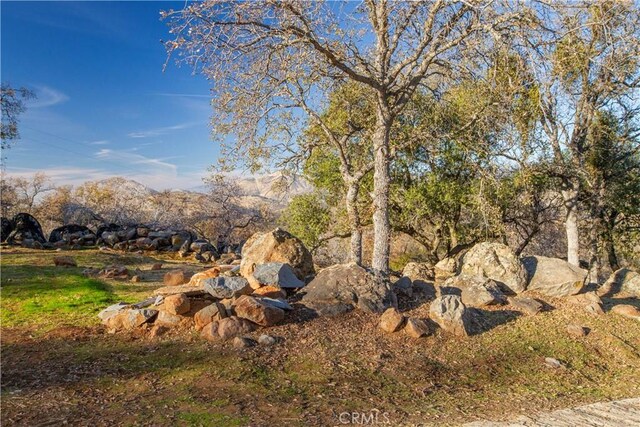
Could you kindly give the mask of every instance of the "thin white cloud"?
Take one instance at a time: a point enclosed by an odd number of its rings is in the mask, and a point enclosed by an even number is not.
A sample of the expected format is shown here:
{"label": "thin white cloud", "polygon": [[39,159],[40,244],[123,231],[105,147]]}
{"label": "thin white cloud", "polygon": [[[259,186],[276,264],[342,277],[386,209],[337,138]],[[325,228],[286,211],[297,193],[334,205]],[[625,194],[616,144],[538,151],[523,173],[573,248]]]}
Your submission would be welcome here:
{"label": "thin white cloud", "polygon": [[108,145],[109,143],[109,141],[107,140],[99,140],[95,141],[92,141],[87,144],[91,145]]}
{"label": "thin white cloud", "polygon": [[44,108],[49,107],[60,104],[69,100],[68,96],[62,92],[48,86],[35,86],[35,90],[36,98],[28,102],[28,108],[31,109]]}
{"label": "thin white cloud", "polygon": [[171,163],[166,162],[165,159],[152,158],[139,154],[134,154],[131,150],[121,151],[102,148],[95,153],[95,157],[99,159],[118,162],[126,166],[137,165],[147,165],[157,169],[158,168],[170,171],[172,173],[177,174],[177,166]]}
{"label": "thin white cloud", "polygon": [[171,126],[155,128],[153,129],[132,132],[127,135],[131,138],[144,138],[158,136],[166,134],[172,131],[188,128],[198,123],[190,123],[185,123]]}

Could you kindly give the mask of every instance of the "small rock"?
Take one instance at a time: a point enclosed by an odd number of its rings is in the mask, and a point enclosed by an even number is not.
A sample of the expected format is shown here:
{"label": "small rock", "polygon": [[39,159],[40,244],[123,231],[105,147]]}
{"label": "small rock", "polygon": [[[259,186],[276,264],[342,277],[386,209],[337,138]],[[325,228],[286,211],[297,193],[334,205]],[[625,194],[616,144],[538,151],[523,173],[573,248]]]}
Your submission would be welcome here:
{"label": "small rock", "polygon": [[258,339],[258,343],[261,345],[266,346],[270,346],[275,344],[276,343],[276,339],[272,336],[265,334],[261,334],[259,338]]}
{"label": "small rock", "polygon": [[156,263],[151,266],[151,270],[161,270],[163,265],[162,263]]}
{"label": "small rock", "polygon": [[53,259],[55,266],[72,267],[77,267],[77,263],[73,257],[69,256],[57,256]]}
{"label": "small rock", "polygon": [[284,311],[281,309],[265,303],[253,297],[246,295],[242,295],[235,303],[234,307],[237,316],[251,321],[262,326],[272,326],[283,320],[285,315]]}
{"label": "small rock", "polygon": [[171,314],[177,315],[186,313],[190,310],[191,306],[190,302],[187,296],[181,293],[182,294],[176,294],[165,297],[163,305],[165,311]]}
{"label": "small rock", "polygon": [[256,341],[248,337],[235,337],[233,340],[233,346],[237,348],[245,348],[252,347],[256,345]]}
{"label": "small rock", "polygon": [[509,300],[509,303],[517,309],[521,311],[530,316],[532,316],[540,312],[543,308],[543,304],[536,300],[532,298],[526,297],[514,297]]}
{"label": "small rock", "polygon": [[396,332],[401,329],[404,325],[405,321],[405,317],[395,308],[388,308],[380,317],[379,327],[384,331],[390,333]]}
{"label": "small rock", "polygon": [[98,276],[102,278],[109,279],[127,279],[129,274],[128,270],[125,266],[119,265],[109,265],[111,266],[106,266],[101,270],[99,271]]}
{"label": "small rock", "polygon": [[415,338],[419,338],[430,334],[430,329],[428,325],[424,320],[415,318],[410,318],[406,320],[406,325],[404,328],[405,333],[411,337]]}
{"label": "small rock", "polygon": [[252,289],[247,280],[241,277],[218,277],[204,280],[204,290],[215,297],[220,299],[236,297],[252,293]]}
{"label": "small rock", "polygon": [[[218,321],[217,330],[218,336],[224,340],[232,338],[236,336],[252,332],[256,328],[256,324],[246,319],[234,316]],[[203,330],[207,329],[207,325]]]}
{"label": "small rock", "polygon": [[627,318],[635,320],[640,320],[640,310],[634,306],[626,304],[622,304],[616,305],[611,309],[612,312]]}
{"label": "small rock", "polygon": [[136,283],[138,283],[142,281],[140,276],[136,275],[134,275],[133,277],[132,275],[131,282]]}
{"label": "small rock", "polygon": [[209,341],[214,341],[220,338],[220,336],[218,333],[219,325],[219,321],[216,320],[204,326],[201,331],[201,337]]}
{"label": "small rock", "polygon": [[163,279],[164,285],[169,286],[175,286],[185,284],[189,282],[190,278],[189,274],[183,270],[179,269],[180,270],[173,270],[166,273],[165,274]]}
{"label": "small rock", "polygon": [[147,309],[127,309],[118,312],[105,320],[104,323],[110,330],[129,330],[140,326],[154,318],[158,312],[157,310]]}
{"label": "small rock", "polygon": [[194,286],[180,285],[175,286],[165,286],[154,290],[154,295],[167,296],[177,294],[183,294],[187,296],[201,296],[206,295],[205,291],[202,287]]}
{"label": "small rock", "polygon": [[98,317],[103,321],[105,321],[110,317],[128,308],[129,304],[122,302],[120,302],[107,307],[106,308],[99,312]]}
{"label": "small rock", "polygon": [[567,326],[567,332],[571,335],[577,337],[583,337],[587,335],[589,331],[589,329],[585,327],[579,325],[573,324],[571,324]]}
{"label": "small rock", "polygon": [[560,361],[554,358],[548,357],[546,357],[545,360],[545,365],[551,368],[556,369],[563,368],[564,366]]}
{"label": "small rock", "polygon": [[587,292],[566,297],[566,301],[572,304],[576,305],[583,306],[588,313],[600,315],[604,313],[603,304],[601,298],[594,292]]}

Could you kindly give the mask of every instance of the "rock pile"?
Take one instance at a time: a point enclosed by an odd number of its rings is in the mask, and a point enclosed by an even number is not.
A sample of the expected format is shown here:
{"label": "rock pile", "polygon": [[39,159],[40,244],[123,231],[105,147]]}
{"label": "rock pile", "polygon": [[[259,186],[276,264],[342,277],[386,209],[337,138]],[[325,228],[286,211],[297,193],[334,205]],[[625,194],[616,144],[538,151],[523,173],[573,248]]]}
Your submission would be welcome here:
{"label": "rock pile", "polygon": [[13,219],[1,218],[1,223],[2,227],[1,234],[2,242],[19,245],[26,247],[33,248],[42,249],[47,242],[42,230],[40,223],[31,215],[27,213],[18,213]]}

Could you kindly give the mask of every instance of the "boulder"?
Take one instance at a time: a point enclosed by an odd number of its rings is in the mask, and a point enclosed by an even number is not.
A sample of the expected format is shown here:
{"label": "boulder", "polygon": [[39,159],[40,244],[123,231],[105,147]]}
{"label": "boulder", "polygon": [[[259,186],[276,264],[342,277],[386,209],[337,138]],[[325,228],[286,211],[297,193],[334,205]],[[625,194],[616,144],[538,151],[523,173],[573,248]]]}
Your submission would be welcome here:
{"label": "boulder", "polygon": [[154,339],[159,337],[163,335],[170,330],[166,326],[160,325],[154,325],[149,332],[149,338]]}
{"label": "boulder", "polygon": [[421,319],[413,318],[408,318],[404,330],[406,334],[413,338],[418,338],[429,335],[431,331],[427,322]]}
{"label": "boulder", "polygon": [[69,256],[57,256],[53,259],[55,267],[56,266],[71,267],[77,267],[77,263],[73,257]]}
{"label": "boulder", "polygon": [[[218,321],[217,332],[221,339],[226,340],[234,337],[252,332],[256,329],[256,325],[250,321],[246,319],[234,316],[228,317]],[[207,329],[206,325],[204,329]]]}
{"label": "boulder", "polygon": [[191,306],[190,302],[187,296],[183,293],[176,294],[170,295],[164,298],[163,307],[165,311],[171,314],[178,315],[187,313],[190,310]]}
{"label": "boulder", "polygon": [[162,263],[154,263],[150,269],[151,270],[155,271],[163,269],[162,268]]}
{"label": "boulder", "polygon": [[154,322],[154,324],[160,325],[168,327],[174,327],[180,325],[184,317],[178,315],[176,314],[161,310],[163,311],[159,311],[156,319]]}
{"label": "boulder", "polygon": [[613,273],[598,291],[598,294],[605,297],[610,297],[620,293],[640,297],[640,274],[632,270],[626,268],[622,268]]}
{"label": "boulder", "polygon": [[98,313],[98,317],[104,322],[110,317],[130,307],[128,303],[120,302],[107,307]]}
{"label": "boulder", "polygon": [[[506,302],[506,298],[497,284],[494,280],[481,276],[469,276],[464,274],[457,276],[451,277],[444,282],[441,288],[443,294],[458,294],[462,297],[462,301],[465,305],[473,307],[481,307],[499,304]],[[460,292],[451,292],[450,288],[460,289]]]}
{"label": "boulder", "polygon": [[31,215],[27,213],[20,213],[15,215],[12,221],[13,229],[7,237],[6,242],[14,244],[22,244],[23,242],[32,241],[31,246],[33,246],[35,242],[42,244],[46,242],[40,223]]}
{"label": "boulder", "polygon": [[293,308],[286,300],[282,299],[273,298],[267,297],[256,297],[256,299],[265,304],[273,306],[277,308],[279,308],[286,311],[291,311],[294,309]]}
{"label": "boulder", "polygon": [[204,286],[205,279],[215,278],[220,275],[220,267],[214,267],[195,274],[190,278],[189,283],[190,286]]}
{"label": "boulder", "polygon": [[204,282],[204,290],[213,296],[220,299],[236,297],[250,294],[252,291],[251,287],[246,279],[242,277],[215,277],[217,278],[205,279]]}
{"label": "boulder", "polygon": [[216,320],[220,320],[227,317],[225,307],[221,303],[215,302],[207,306],[198,311],[194,316],[195,326],[196,330],[200,330],[206,325]]}
{"label": "boulder", "polygon": [[112,331],[123,330],[129,330],[140,326],[154,318],[158,314],[158,310],[146,309],[126,309],[117,311],[116,313],[106,318],[103,323]]}
{"label": "boulder", "polygon": [[518,258],[508,246],[498,243],[484,242],[474,246],[462,257],[458,273],[473,276],[480,275],[494,280],[501,288],[505,292],[517,294],[523,292],[526,288],[527,279],[525,270]]}
{"label": "boulder", "polygon": [[563,297],[578,294],[582,289],[588,272],[565,261],[557,258],[551,258],[540,256],[530,256],[522,259],[522,262],[527,273],[528,282],[527,289],[536,291],[548,296],[557,297]]}
{"label": "boulder", "polygon": [[286,297],[286,292],[283,290],[273,286],[264,286],[253,290],[253,294],[258,296],[262,296],[279,299]]}
{"label": "boulder", "polygon": [[391,333],[395,332],[399,330],[403,327],[405,322],[405,318],[397,309],[392,307],[387,309],[380,318],[379,326],[382,330],[386,332]]}
{"label": "boulder", "polygon": [[206,294],[204,288],[198,286],[179,285],[175,286],[167,286],[159,288],[153,291],[155,295],[167,296],[177,294],[183,294],[190,297],[195,296],[201,296]]}
{"label": "boulder", "polygon": [[129,271],[125,266],[121,265],[108,265],[101,270],[97,273],[98,277],[105,279],[129,279]]}
{"label": "boulder", "polygon": [[48,242],[53,243],[63,241],[70,242],[75,239],[80,239],[84,236],[91,236],[95,241],[95,235],[88,227],[76,224],[69,224],[62,226],[55,229],[50,233]]}
{"label": "boulder", "polygon": [[220,335],[218,334],[219,322],[218,320],[214,320],[214,321],[209,323],[202,327],[201,334],[199,335],[209,341],[214,341],[220,338]]}
{"label": "boulder", "polygon": [[104,243],[108,245],[109,246],[113,247],[120,242],[120,240],[116,232],[114,232],[104,231],[100,237]]}
{"label": "boulder", "polygon": [[235,312],[238,317],[252,321],[252,322],[262,326],[272,326],[283,320],[285,315],[284,310],[263,302],[253,297],[246,295],[242,295],[237,300],[234,305]]}
{"label": "boulder", "polygon": [[432,282],[435,278],[435,274],[434,267],[431,263],[425,262],[408,262],[402,272],[402,276],[407,277],[413,282],[419,280],[427,282]]}
{"label": "boulder", "polygon": [[293,269],[290,265],[284,263],[274,262],[261,264],[256,265],[253,274],[253,279],[252,283],[261,285],[259,287],[266,286],[275,287],[280,289],[295,288],[301,288],[305,286],[305,283],[301,280],[297,278]]}
{"label": "boulder", "polygon": [[456,295],[444,295],[437,298],[431,303],[429,311],[431,319],[439,325],[444,330],[457,336],[466,336],[471,335],[474,331],[474,322],[473,313],[467,309],[461,298]]}
{"label": "boulder", "polygon": [[632,305],[626,304],[620,304],[614,306],[611,310],[612,312],[624,317],[634,320],[640,320],[640,309]]}
{"label": "boulder", "polygon": [[354,263],[349,263],[334,266],[323,269],[318,274],[304,289],[305,293],[301,302],[321,315],[337,315],[351,310],[357,307],[363,311],[380,313],[390,307],[397,307],[396,297],[388,283],[376,281],[372,273]]}
{"label": "boulder", "polygon": [[440,282],[444,281],[453,276],[456,275],[458,268],[458,260],[454,257],[449,257],[441,260],[434,266],[434,278],[436,282]]}
{"label": "boulder", "polygon": [[178,270],[173,270],[168,272],[164,274],[163,282],[165,286],[175,286],[185,284],[189,282],[191,275],[185,271],[181,269],[176,269]]}
{"label": "boulder", "polygon": [[510,304],[527,315],[532,316],[542,311],[543,307],[542,303],[532,298],[526,297],[514,297],[509,300]]}
{"label": "boulder", "polygon": [[312,275],[314,272],[313,260],[311,254],[301,241],[289,233],[277,227],[276,229],[269,232],[255,234],[246,241],[242,249],[242,258],[240,264],[240,274],[248,280],[249,280],[253,288],[259,287],[259,283],[252,277],[256,266],[262,264],[276,262],[289,264],[292,268],[297,278],[304,281],[306,277]]}

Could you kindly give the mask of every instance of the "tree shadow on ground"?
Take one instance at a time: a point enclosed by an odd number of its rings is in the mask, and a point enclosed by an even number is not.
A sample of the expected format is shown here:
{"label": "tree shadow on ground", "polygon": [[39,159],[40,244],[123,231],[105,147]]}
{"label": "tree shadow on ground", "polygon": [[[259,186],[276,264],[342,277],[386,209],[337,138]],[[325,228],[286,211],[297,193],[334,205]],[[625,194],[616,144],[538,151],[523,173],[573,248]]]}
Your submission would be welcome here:
{"label": "tree shadow on ground", "polygon": [[474,326],[472,335],[477,335],[488,331],[497,327],[514,321],[523,315],[520,311],[510,310],[486,310],[478,308],[468,308],[474,315]]}

